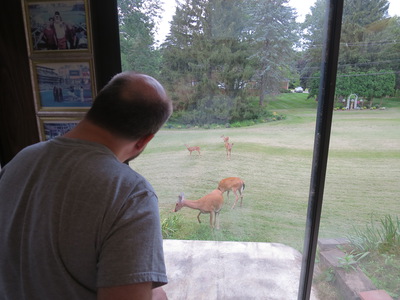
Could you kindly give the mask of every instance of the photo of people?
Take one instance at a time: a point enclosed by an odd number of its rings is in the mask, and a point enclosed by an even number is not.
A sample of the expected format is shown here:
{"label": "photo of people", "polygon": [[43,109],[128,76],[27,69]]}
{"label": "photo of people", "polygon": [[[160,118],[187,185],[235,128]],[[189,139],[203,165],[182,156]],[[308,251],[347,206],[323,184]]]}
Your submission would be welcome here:
{"label": "photo of people", "polygon": [[55,120],[53,121],[47,121],[43,122],[44,140],[49,140],[59,136],[63,135],[72,129],[78,124],[79,120],[73,120],[69,121],[65,120],[61,120],[57,121]]}
{"label": "photo of people", "polygon": [[87,108],[91,106],[93,99],[91,75],[91,71],[89,62],[74,62],[72,63],[38,63],[35,65],[38,90],[38,94],[40,101],[40,106],[42,109],[51,108]]}
{"label": "photo of people", "polygon": [[88,50],[88,39],[87,24],[85,2],[82,0],[80,1],[62,1],[40,2],[28,2],[27,7],[31,34],[32,48],[34,51],[53,50]]}

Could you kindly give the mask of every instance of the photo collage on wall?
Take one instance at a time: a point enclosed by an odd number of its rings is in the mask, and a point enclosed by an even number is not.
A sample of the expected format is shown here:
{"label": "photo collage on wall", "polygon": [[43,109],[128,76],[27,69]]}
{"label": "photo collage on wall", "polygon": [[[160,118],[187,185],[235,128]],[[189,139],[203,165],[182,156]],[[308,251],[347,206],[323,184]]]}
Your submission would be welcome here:
{"label": "photo collage on wall", "polygon": [[91,40],[89,9],[87,0],[40,1],[22,0],[27,44],[30,61],[30,65],[36,112],[41,140],[45,141],[64,134],[73,128],[83,117],[92,104],[95,96],[95,75],[93,61],[93,52]]}

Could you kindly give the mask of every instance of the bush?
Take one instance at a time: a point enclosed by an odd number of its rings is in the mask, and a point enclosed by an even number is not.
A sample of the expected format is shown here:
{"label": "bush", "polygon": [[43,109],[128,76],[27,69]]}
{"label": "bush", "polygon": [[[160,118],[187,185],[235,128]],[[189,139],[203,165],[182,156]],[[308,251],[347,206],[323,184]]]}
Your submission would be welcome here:
{"label": "bush", "polygon": [[232,99],[224,95],[220,95],[212,98],[205,98],[199,101],[196,108],[188,111],[182,111],[174,112],[167,124],[167,128],[178,127],[177,125],[173,126],[173,124],[183,124],[185,128],[190,128],[192,126],[200,126],[204,128],[216,128],[218,125],[228,127],[247,126],[268,121],[273,119],[278,120],[284,119],[285,117],[281,115],[277,115],[273,116],[271,112],[267,111],[265,107],[260,107],[255,99],[251,98],[245,99],[238,98]]}
{"label": "bush", "polygon": [[162,219],[161,225],[162,229],[162,234],[163,238],[172,238],[177,231],[179,230],[182,225],[182,219],[181,215],[175,214],[171,214],[173,215],[170,215],[166,218]]}

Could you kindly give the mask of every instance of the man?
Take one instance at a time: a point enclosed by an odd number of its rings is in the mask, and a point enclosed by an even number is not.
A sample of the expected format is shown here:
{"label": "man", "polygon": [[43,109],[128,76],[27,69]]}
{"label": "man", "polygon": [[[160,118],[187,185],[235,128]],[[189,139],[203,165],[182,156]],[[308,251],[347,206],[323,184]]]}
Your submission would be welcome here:
{"label": "man", "polygon": [[115,76],[99,93],[84,119],[73,129],[63,136],[27,147],[2,169],[0,176],[0,299],[102,299],[151,299],[155,290],[162,299],[167,297],[160,286],[167,283],[163,253],[157,198],[151,185],[141,176],[124,163],[138,156],[169,117],[172,111],[172,104],[160,83],[150,76],[129,72],[125,72]]}
{"label": "man", "polygon": [[63,21],[61,16],[59,12],[57,10],[54,15],[54,22],[53,24],[56,36],[58,49],[62,50],[67,49],[68,49],[67,40],[67,34],[69,30],[69,28],[65,22]]}
{"label": "man", "polygon": [[43,39],[45,43],[45,49],[48,50],[56,50],[57,48],[57,40],[54,25],[54,17],[53,19],[52,17],[48,19],[48,22],[45,27],[41,33],[34,46],[35,49],[38,49],[38,45],[42,40]]}

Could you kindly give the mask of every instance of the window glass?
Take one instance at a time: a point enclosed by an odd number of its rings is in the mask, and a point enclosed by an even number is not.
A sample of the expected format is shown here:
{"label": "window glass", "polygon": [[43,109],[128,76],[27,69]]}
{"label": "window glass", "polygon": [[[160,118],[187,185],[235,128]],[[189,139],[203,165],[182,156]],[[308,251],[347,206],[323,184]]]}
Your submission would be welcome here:
{"label": "window glass", "polygon": [[[118,0],[122,65],[123,70],[131,69],[154,76],[162,82],[174,102],[174,114],[141,156],[131,163],[131,167],[146,177],[154,185],[159,197],[164,239],[282,243],[301,253],[303,249],[313,152],[326,9],[327,1],[246,1],[242,0],[184,1],[134,1]],[[394,280],[400,269],[399,236],[400,153],[400,102],[399,93],[400,45],[398,38],[400,31],[399,8],[395,0],[375,0],[371,1],[345,1],[344,7],[337,79],[329,157],[319,236],[320,240],[313,285],[321,299],[338,299],[345,288],[334,284],[339,271],[351,272],[358,262],[366,261],[360,267],[372,280],[374,284],[394,297],[400,297],[399,281]],[[223,193],[224,203],[219,214],[219,230],[210,230],[209,215],[199,213],[198,207],[185,207],[174,213],[178,197],[199,200],[217,188],[221,179],[238,176],[244,182],[243,201],[239,198],[236,204],[234,192]],[[324,264],[326,252],[333,249],[344,252],[335,267]],[[374,273],[378,269],[390,275],[381,279],[382,274]]]}

